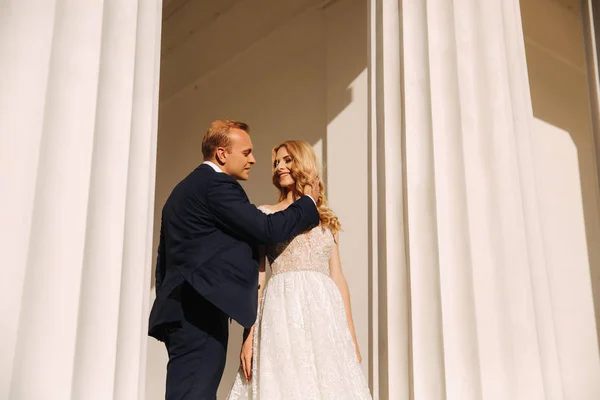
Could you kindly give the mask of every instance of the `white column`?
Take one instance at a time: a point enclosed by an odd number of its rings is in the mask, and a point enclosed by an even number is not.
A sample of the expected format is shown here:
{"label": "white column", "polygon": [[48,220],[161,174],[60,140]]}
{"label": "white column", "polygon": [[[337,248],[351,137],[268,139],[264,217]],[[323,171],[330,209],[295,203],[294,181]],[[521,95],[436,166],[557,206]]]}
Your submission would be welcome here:
{"label": "white column", "polygon": [[0,11],[0,184],[4,192],[0,199],[0,245],[6,272],[0,282],[2,328],[0,336],[0,397],[13,399],[127,399],[142,398],[145,357],[147,301],[149,284],[155,157],[160,33],[162,2],[157,0],[49,0],[7,1]]}
{"label": "white column", "polygon": [[[371,66],[371,186],[374,298],[377,326],[373,327],[374,359],[372,382],[376,398],[429,400],[510,399],[569,399],[564,390],[555,334],[554,302],[549,289],[537,203],[529,127],[533,119],[527,74],[518,0],[397,1],[391,0],[370,1]],[[595,388],[595,382],[581,382]]]}
{"label": "white column", "polygon": [[400,52],[401,40],[399,1],[370,1],[370,41],[370,132],[370,183],[371,189],[370,206],[372,210],[370,236],[373,287],[372,292],[372,321],[370,383],[376,398],[406,400],[410,399],[410,337],[409,326],[410,312],[409,289],[405,233],[405,199],[403,195],[403,175],[405,171],[402,155],[402,118],[401,63]]}

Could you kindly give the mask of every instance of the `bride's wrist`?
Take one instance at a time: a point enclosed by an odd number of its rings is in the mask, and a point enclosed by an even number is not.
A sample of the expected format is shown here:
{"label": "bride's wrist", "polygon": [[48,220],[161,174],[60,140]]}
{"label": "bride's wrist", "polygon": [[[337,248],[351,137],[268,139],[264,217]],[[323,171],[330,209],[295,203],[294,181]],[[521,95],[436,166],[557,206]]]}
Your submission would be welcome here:
{"label": "bride's wrist", "polygon": [[243,338],[244,340],[249,336],[253,334],[254,328],[254,324],[252,327],[248,328],[244,328],[243,334]]}

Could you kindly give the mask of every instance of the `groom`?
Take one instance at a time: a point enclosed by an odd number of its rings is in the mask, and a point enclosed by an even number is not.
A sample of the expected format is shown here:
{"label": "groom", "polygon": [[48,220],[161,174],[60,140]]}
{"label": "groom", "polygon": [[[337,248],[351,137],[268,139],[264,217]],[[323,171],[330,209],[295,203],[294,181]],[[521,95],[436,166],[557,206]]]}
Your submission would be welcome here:
{"label": "groom", "polygon": [[250,203],[238,180],[247,180],[250,169],[255,162],[248,126],[244,123],[219,119],[212,123],[202,142],[202,151],[205,161],[175,187],[163,208],[156,269],[156,298],[150,314],[149,335],[165,343],[169,358],[167,369],[166,400],[184,400],[216,399],[216,393],[225,365],[228,336],[228,317],[234,319],[247,329],[255,323],[257,308],[258,266],[255,245],[283,242],[319,223],[319,215],[314,201],[321,197],[319,191],[308,186],[305,195],[284,211],[269,215],[264,214]]}

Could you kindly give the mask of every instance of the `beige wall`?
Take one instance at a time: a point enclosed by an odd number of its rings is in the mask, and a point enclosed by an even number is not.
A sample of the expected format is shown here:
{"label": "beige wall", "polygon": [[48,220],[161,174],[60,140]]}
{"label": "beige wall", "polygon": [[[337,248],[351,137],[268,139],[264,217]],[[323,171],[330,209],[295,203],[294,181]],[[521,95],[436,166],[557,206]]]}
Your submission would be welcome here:
{"label": "beige wall", "polygon": [[[559,356],[564,365],[563,372],[566,393],[578,393],[577,398],[590,398],[585,392],[587,386],[579,384],[590,371],[581,367],[588,363],[597,364],[598,352],[589,352],[589,344],[597,341],[597,332],[594,323],[594,306],[591,300],[593,294],[596,310],[600,310],[600,220],[598,210],[598,190],[589,97],[581,8],[578,1],[536,0],[521,0],[521,6],[534,117],[532,136],[544,242],[546,248],[551,296],[555,301],[555,327]],[[596,326],[599,320],[596,312]]]}
{"label": "beige wall", "polygon": [[[156,223],[161,208],[172,187],[201,161],[200,145],[203,134],[211,121],[218,118],[238,119],[249,123],[258,162],[244,186],[254,204],[272,204],[276,202],[275,193],[270,183],[270,149],[284,139],[303,139],[313,144],[324,165],[324,174],[331,206],[338,214],[345,229],[341,236],[341,255],[352,296],[353,313],[365,367],[368,362],[368,325],[367,134],[367,35],[366,2],[362,0],[342,0],[322,9],[323,1],[280,2],[276,0],[225,1],[217,5],[197,0],[186,3],[180,11],[165,14],[166,20],[163,24],[163,51],[156,196]],[[151,339],[148,350],[147,399],[158,399],[163,397],[166,356],[163,345]],[[239,364],[241,329],[234,323],[231,330],[227,366],[218,397],[224,399]]]}

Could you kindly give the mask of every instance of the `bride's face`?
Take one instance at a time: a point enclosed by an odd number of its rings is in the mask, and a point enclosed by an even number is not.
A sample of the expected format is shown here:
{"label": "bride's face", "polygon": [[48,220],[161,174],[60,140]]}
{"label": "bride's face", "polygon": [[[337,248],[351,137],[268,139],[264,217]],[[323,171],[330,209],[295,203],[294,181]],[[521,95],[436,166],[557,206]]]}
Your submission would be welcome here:
{"label": "bride's face", "polygon": [[277,152],[274,164],[275,173],[279,184],[281,188],[290,187],[294,185],[294,181],[291,175],[291,171],[293,159],[289,154],[286,147],[282,146]]}

